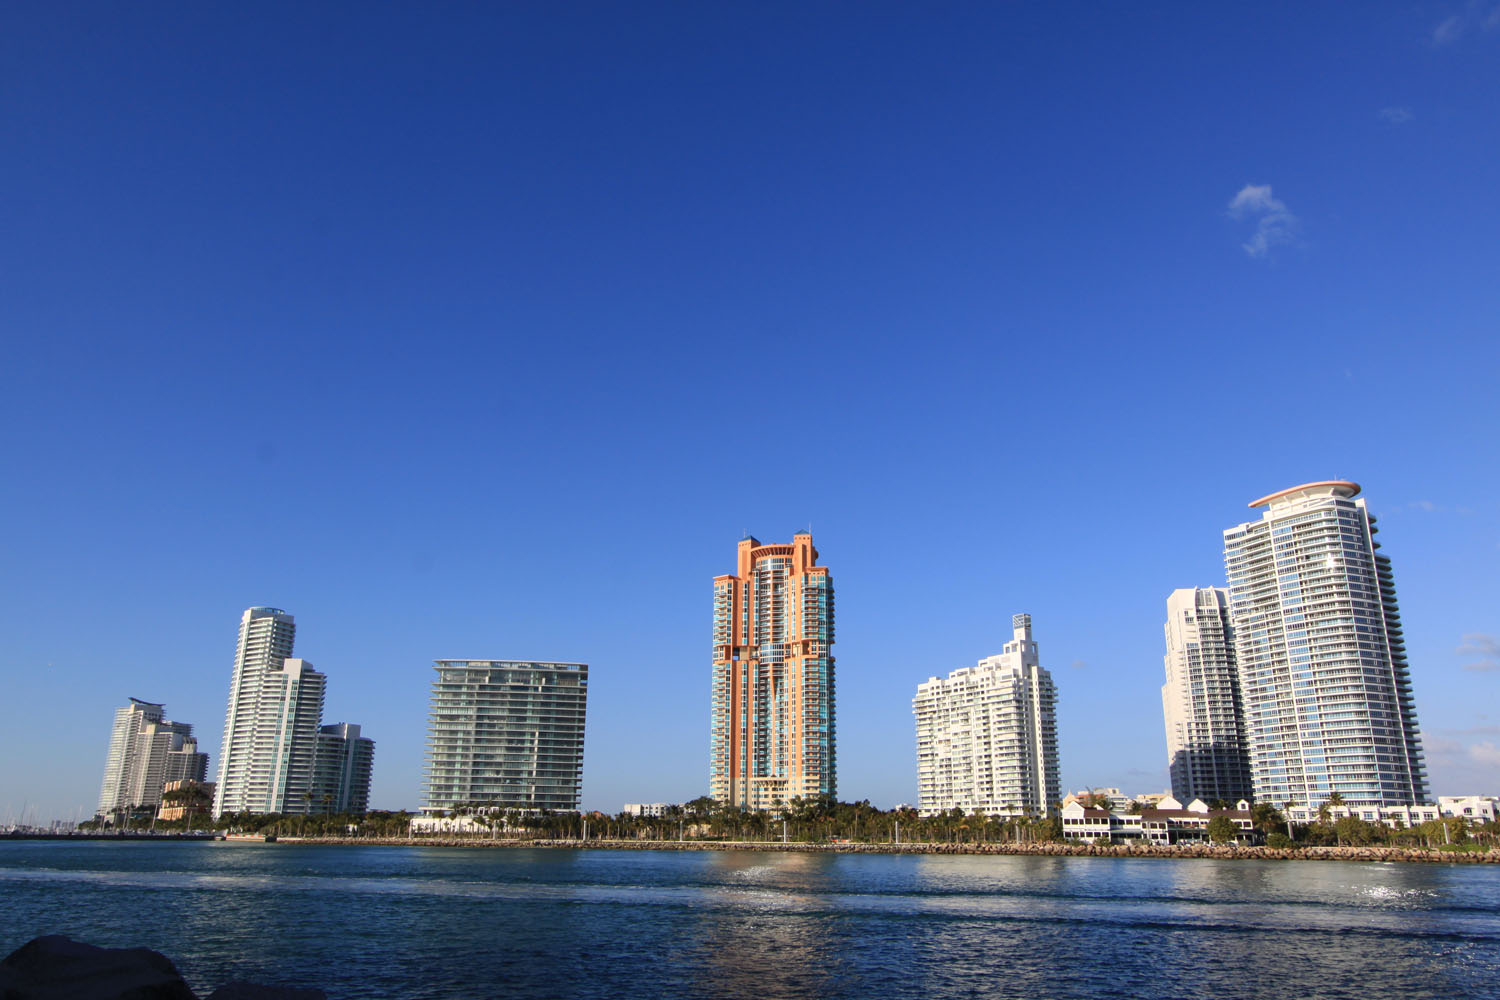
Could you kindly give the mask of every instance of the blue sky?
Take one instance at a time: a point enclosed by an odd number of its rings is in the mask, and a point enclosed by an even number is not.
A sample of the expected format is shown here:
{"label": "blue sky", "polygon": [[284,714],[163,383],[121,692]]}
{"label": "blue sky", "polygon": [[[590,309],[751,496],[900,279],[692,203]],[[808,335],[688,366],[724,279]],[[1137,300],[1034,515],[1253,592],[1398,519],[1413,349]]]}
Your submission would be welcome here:
{"label": "blue sky", "polygon": [[1362,483],[1394,565],[1435,791],[1500,792],[1500,486],[1493,382],[1500,367],[1500,2],[1423,4],[1207,6],[910,5],[397,7],[35,5],[7,10],[0,25],[0,439],[7,473],[0,481],[0,662],[12,717],[0,730],[0,815],[70,816],[95,804],[113,710],[131,696],[165,702],[216,757],[240,611],[268,603],[298,616],[298,652],[330,676],[325,721],[359,721],[378,742],[374,805],[416,807],[432,659],[443,657],[578,659],[592,664],[584,805],[613,812],[625,801],[685,800],[706,791],[711,577],[729,571],[742,533],[779,541],[810,525],[837,588],[840,795],[885,806],[916,799],[911,699],[918,682],[998,652],[1013,612],[1027,611],[1058,686],[1064,784],[1165,787],[1160,691],[1164,602],[1172,588],[1222,583],[1221,530],[1253,516],[1249,500],[1294,483],[1342,476]]}

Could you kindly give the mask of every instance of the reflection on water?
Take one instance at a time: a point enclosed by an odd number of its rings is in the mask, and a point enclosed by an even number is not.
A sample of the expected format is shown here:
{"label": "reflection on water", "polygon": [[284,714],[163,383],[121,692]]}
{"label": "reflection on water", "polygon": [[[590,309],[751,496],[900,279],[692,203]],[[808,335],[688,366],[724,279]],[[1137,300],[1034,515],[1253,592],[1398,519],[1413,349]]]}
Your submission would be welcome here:
{"label": "reflection on water", "polygon": [[103,945],[148,945],[171,955],[198,989],[236,978],[325,987],[333,997],[915,997],[1002,996],[1027,997],[1407,997],[1492,995],[1500,963],[1500,867],[954,856],[896,856],[308,847],[290,845],[0,843],[0,948],[8,950],[41,933],[65,933]]}

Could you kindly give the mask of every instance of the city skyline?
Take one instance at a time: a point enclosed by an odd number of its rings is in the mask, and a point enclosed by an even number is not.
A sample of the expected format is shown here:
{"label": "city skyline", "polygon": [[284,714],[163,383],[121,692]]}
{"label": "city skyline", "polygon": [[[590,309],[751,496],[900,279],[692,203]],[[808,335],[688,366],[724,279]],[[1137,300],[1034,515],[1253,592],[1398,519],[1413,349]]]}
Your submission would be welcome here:
{"label": "city skyline", "polygon": [[678,800],[707,791],[710,587],[736,538],[814,532],[838,583],[838,795],[889,805],[915,797],[912,688],[1000,644],[1018,607],[1045,623],[1046,663],[1058,681],[1063,787],[1166,788],[1161,724],[1162,599],[1175,588],[1223,586],[1221,533],[1266,489],[1346,476],[1361,483],[1395,569],[1432,793],[1493,792],[1500,755],[1500,469],[1490,371],[1500,370],[1494,162],[1500,158],[1500,31],[1437,31],[1461,6],[1379,3],[1349,10],[1277,5],[1232,23],[1220,9],[1074,11],[1042,5],[654,10],[338,10],[24,7],[4,32],[9,181],[0,379],[6,572],[0,575],[0,670],[25,714],[1,733],[0,815],[86,816],[95,803],[112,715],[130,694],[164,699],[219,765],[229,622],[253,602],[291,609],[340,710],[380,742],[371,806],[416,807],[432,659],[495,654],[592,665],[583,806]]}

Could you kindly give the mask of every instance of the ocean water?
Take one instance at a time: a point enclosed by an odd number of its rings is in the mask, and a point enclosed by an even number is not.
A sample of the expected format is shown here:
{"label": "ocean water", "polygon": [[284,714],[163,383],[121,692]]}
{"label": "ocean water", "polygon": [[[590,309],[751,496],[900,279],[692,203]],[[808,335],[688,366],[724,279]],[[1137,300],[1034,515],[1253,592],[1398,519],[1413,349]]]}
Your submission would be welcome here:
{"label": "ocean water", "polygon": [[171,956],[194,989],[204,993],[229,979],[321,987],[333,998],[625,997],[1072,998],[1408,998],[1500,996],[1500,866],[1014,857],[299,846],[294,844],[0,842],[0,948],[5,953],[40,934],[62,933],[103,946],[148,946]]}

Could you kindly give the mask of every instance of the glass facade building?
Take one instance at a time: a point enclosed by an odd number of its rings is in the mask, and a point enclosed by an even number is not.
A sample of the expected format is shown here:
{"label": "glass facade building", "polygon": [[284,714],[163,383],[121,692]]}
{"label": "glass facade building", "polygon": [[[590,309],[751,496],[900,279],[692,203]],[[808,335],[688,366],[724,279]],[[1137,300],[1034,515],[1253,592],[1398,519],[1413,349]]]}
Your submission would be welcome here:
{"label": "glass facade building", "polygon": [[467,805],[522,809],[577,810],[580,804],[589,667],[580,663],[486,660],[437,660],[432,688],[423,790],[423,811],[440,812]]}
{"label": "glass facade building", "polygon": [[334,814],[347,813],[363,814],[368,810],[369,792],[373,769],[374,741],[361,735],[361,728],[358,724],[338,723],[323,726],[318,730],[314,763],[312,808],[314,812]]}
{"label": "glass facade building", "polygon": [[828,569],[818,564],[811,533],[797,533],[790,544],[763,544],[751,536],[739,542],[737,573],[714,578],[713,662],[711,687],[710,796],[722,803],[752,809],[771,809],[795,797],[836,796],[835,662],[831,649],[834,639],[834,589]]}
{"label": "glass facade building", "polygon": [[1281,806],[1288,802],[1315,807],[1336,791],[1349,806],[1394,806],[1428,803],[1428,788],[1390,560],[1379,552],[1374,521],[1353,482],[1325,481],[1286,489],[1255,501],[1249,506],[1266,509],[1260,519],[1224,531],[1224,553],[1244,718],[1256,800]]}

